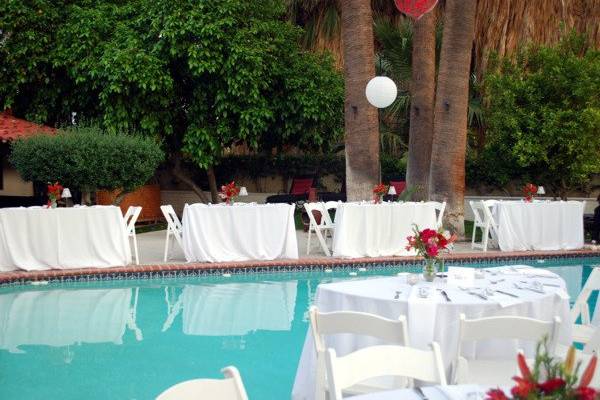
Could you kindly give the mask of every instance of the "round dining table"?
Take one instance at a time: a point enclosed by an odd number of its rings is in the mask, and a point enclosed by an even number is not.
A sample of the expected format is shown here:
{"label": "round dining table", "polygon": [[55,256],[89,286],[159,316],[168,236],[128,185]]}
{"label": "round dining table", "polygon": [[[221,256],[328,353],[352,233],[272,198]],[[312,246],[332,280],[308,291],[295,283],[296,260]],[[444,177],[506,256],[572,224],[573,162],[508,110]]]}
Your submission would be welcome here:
{"label": "round dining table", "polygon": [[[398,276],[348,280],[319,285],[314,302],[321,312],[346,311],[365,312],[396,320],[401,315],[406,315],[410,345],[418,348],[427,349],[429,344],[434,341],[440,345],[447,374],[450,379],[450,366],[457,356],[459,316],[464,313],[468,319],[497,316],[518,316],[550,321],[556,316],[561,318],[558,343],[566,345],[571,344],[571,327],[569,315],[569,298],[564,280],[551,271],[527,266],[510,266],[484,269],[450,267],[445,278],[437,278],[432,284],[421,279],[413,285],[409,284],[414,277],[403,273]],[[477,342],[463,342],[460,354],[467,358],[476,358],[506,359],[509,354],[515,354],[522,348],[528,356],[534,355],[535,343],[500,340],[485,340]],[[306,337],[298,367],[292,395],[293,399],[313,399],[316,359],[313,338],[309,331]],[[375,338],[346,334],[326,336],[326,347],[334,348],[340,356],[361,348],[383,343]]]}

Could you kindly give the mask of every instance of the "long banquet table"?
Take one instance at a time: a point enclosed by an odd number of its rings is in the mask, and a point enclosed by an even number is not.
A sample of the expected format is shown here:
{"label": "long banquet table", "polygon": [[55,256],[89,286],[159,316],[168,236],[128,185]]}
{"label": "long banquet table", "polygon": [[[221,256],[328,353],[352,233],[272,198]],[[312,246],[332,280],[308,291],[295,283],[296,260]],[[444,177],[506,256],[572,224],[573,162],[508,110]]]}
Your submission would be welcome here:
{"label": "long banquet table", "polygon": [[281,258],[298,258],[298,250],[294,217],[294,206],[286,204],[250,204],[236,203],[230,206],[226,205],[208,205],[199,203],[185,206],[182,222],[183,230],[183,250],[188,262],[221,262],[255,260],[271,260]]}
{"label": "long banquet table", "polygon": [[[422,280],[414,286],[408,285],[406,276],[353,280],[319,285],[314,303],[322,312],[345,311],[367,312],[396,320],[401,314],[407,317],[409,339],[411,346],[425,349],[434,340],[439,343],[446,368],[450,373],[450,364],[455,360],[458,341],[458,323],[460,314],[464,313],[467,318],[475,318],[508,315],[527,317],[550,321],[557,315],[562,321],[558,342],[569,346],[571,339],[569,297],[565,289],[565,281],[550,271],[524,266],[489,268],[482,279],[467,278],[463,275],[472,269],[451,268],[448,282],[427,283]],[[316,362],[313,339],[310,330],[306,337],[295,380],[292,398],[296,400],[308,400],[314,397]],[[505,359],[508,354],[516,354],[518,349],[523,349],[529,357],[535,351],[533,343],[514,341],[483,341],[476,343],[463,342],[462,356],[472,358],[475,354],[480,358],[492,358]],[[376,339],[346,334],[326,338],[326,347],[333,347],[340,356],[364,347],[382,343]],[[517,298],[495,292],[485,300],[460,288],[475,287],[506,291],[518,296]],[[515,288],[513,283],[522,281],[543,283],[557,286],[544,286],[544,294]],[[431,293],[427,299],[418,296],[420,287],[429,287]],[[447,302],[437,289],[443,289],[447,292],[452,302]],[[399,290],[399,298],[395,298]],[[453,279],[454,274],[459,278]]]}
{"label": "long banquet table", "polygon": [[34,270],[41,270],[54,268],[63,269],[89,267],[107,267],[128,265],[131,259],[131,254],[123,216],[120,209],[114,206],[95,206],[89,207],[58,208],[54,209],[38,207],[0,209],[0,271],[9,271],[17,269]]}
{"label": "long banquet table", "polygon": [[413,225],[416,224],[420,229],[429,228],[436,229],[436,211],[433,203],[404,202],[385,202],[380,204],[362,203],[341,203],[336,212],[333,245],[333,255],[337,257],[367,257],[413,255],[415,253],[406,250],[407,237],[413,234]]}
{"label": "long banquet table", "polygon": [[583,248],[584,243],[584,229],[583,225],[584,203],[576,201],[536,201],[529,203],[521,201],[502,201],[495,205],[494,213],[498,227],[498,241],[501,251],[546,250],[570,250]]}

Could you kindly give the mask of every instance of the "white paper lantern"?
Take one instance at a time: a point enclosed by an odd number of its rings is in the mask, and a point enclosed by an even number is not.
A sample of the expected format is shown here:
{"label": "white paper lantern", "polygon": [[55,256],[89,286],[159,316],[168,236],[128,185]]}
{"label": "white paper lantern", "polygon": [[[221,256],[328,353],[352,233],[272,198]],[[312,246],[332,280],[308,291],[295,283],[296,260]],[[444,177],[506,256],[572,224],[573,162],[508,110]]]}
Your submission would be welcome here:
{"label": "white paper lantern", "polygon": [[378,76],[369,81],[366,87],[366,97],[370,104],[378,108],[384,108],[389,106],[393,103],[397,96],[397,88],[395,83],[390,78],[383,76]]}

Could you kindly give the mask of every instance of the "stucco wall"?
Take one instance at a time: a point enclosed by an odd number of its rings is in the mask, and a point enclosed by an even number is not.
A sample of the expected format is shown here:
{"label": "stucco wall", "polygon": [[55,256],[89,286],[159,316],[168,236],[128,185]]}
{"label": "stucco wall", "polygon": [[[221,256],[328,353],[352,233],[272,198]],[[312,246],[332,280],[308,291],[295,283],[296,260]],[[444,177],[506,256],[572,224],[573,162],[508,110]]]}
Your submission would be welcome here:
{"label": "stucco wall", "polygon": [[27,182],[22,179],[16,170],[10,167],[5,161],[4,165],[2,166],[3,182],[2,190],[0,190],[0,195],[9,196],[33,196],[33,185],[31,182]]}

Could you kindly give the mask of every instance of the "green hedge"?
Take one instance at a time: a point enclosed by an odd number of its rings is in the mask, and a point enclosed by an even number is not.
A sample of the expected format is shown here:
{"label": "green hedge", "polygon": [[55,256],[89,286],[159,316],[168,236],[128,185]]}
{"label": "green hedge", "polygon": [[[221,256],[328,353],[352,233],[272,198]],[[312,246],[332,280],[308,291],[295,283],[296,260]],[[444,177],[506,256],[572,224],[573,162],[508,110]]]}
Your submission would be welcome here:
{"label": "green hedge", "polygon": [[66,129],[55,135],[38,135],[12,142],[10,161],[24,179],[36,182],[59,182],[66,187],[90,192],[103,189],[107,190],[122,189],[127,192],[145,184],[153,175],[158,165],[164,157],[160,144],[151,138],[137,135],[109,134],[96,127]]}

